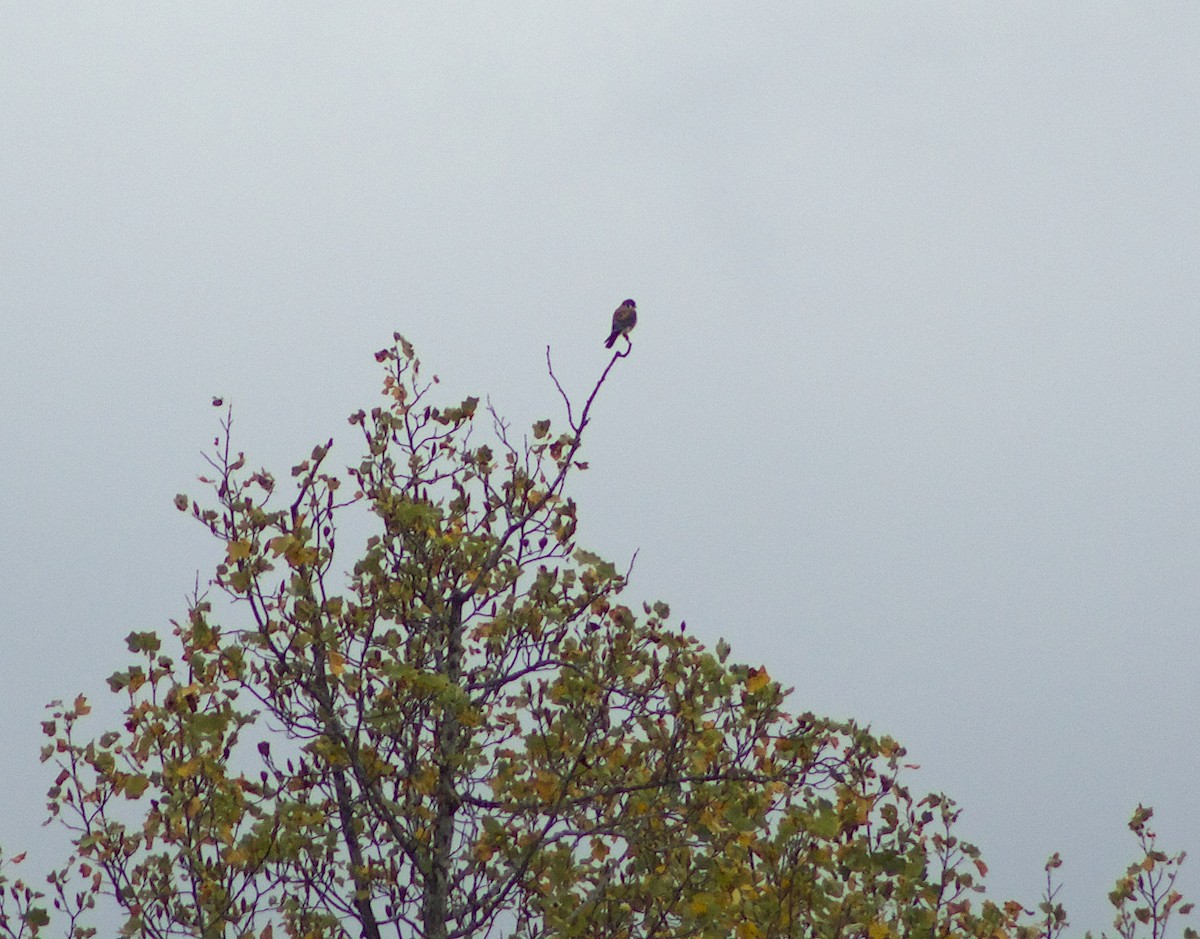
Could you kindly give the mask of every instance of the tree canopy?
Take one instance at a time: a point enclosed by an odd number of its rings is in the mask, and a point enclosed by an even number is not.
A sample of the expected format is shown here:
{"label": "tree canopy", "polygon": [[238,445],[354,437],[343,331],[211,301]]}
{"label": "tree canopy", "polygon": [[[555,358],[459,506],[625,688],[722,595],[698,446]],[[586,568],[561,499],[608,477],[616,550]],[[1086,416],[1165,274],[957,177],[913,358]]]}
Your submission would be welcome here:
{"label": "tree canopy", "polygon": [[[20,856],[0,866],[0,936],[94,935],[89,919],[99,897],[120,909],[125,935],[156,937],[602,937],[1048,937],[1067,926],[1047,863],[1047,894],[1037,911],[983,896],[984,860],[956,834],[957,807],[948,797],[910,792],[901,745],[856,723],[787,711],[788,692],[761,667],[734,664],[725,642],[710,650],[673,621],[665,603],[623,604],[628,572],[577,545],[577,507],[569,491],[599,391],[628,350],[616,353],[583,403],[573,402],[549,369],[566,411],[561,430],[542,419],[521,435],[476,397],[451,406],[438,403],[411,345],[398,335],[375,359],[384,367],[383,403],[349,417],[362,442],[362,459],[341,474],[329,468],[331,440],[314,448],[284,483],[234,450],[231,412],[225,412],[202,502],[180,494],[175,503],[220,540],[224,559],[167,638],[141,631],[126,637],[132,661],[107,682],[123,700],[124,723],[97,735],[88,730],[86,697],[53,707],[43,758],[57,767],[49,811],[70,829],[75,854],[38,888],[16,877]],[[1141,807],[1132,822],[1140,856],[1113,890],[1117,935],[1161,937],[1171,916],[1189,912],[1173,885],[1181,858],[1160,852]]]}

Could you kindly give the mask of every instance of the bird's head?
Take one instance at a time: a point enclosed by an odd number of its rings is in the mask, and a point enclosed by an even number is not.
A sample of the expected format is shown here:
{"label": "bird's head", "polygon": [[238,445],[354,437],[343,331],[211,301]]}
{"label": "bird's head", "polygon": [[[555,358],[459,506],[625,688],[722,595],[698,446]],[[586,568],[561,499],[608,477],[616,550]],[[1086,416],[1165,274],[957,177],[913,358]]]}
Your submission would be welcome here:
{"label": "bird's head", "polygon": [[624,306],[636,309],[636,302],[632,299],[627,299],[623,301],[622,306]]}

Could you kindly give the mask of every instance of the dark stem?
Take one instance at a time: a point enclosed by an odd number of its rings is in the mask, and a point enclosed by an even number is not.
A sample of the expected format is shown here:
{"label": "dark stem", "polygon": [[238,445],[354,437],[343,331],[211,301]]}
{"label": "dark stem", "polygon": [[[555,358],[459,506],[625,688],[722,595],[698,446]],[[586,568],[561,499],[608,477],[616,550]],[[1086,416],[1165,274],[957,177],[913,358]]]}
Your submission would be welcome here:
{"label": "dark stem", "polygon": [[[460,752],[461,724],[452,704],[445,709],[438,722],[434,744],[438,775],[435,793],[435,816],[433,822],[429,862],[423,907],[424,939],[447,939],[450,916],[449,901],[450,871],[452,861],[455,818],[463,802],[457,786],[456,775]],[[463,635],[462,612],[466,598],[460,595],[451,597],[449,618],[445,624],[446,633],[441,671],[453,687],[459,686],[462,678],[463,654]]]}

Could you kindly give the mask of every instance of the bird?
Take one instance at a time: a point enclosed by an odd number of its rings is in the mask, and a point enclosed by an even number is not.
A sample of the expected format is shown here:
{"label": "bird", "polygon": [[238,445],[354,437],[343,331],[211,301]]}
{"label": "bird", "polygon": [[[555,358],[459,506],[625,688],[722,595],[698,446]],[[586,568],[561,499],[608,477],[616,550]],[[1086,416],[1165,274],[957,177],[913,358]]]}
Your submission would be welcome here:
{"label": "bird", "polygon": [[612,322],[612,331],[605,344],[606,348],[612,348],[618,337],[625,335],[626,339],[635,326],[637,321],[636,302],[632,299],[627,299],[614,312]]}

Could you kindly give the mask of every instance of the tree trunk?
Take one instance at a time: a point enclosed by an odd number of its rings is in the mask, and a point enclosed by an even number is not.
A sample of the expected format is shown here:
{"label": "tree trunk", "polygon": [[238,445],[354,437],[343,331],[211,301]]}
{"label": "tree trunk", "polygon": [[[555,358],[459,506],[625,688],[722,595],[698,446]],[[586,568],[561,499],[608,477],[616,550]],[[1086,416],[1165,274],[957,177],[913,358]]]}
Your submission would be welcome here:
{"label": "tree trunk", "polygon": [[[461,726],[457,714],[452,710],[443,711],[435,732],[434,751],[438,772],[438,778],[434,796],[435,812],[431,834],[429,868],[425,888],[423,916],[424,939],[448,939],[450,915],[450,873],[452,865],[455,817],[462,803],[456,782]],[[451,597],[449,618],[446,622],[441,670],[451,684],[458,685],[461,680],[463,661],[462,620],[463,598],[456,593]]]}

